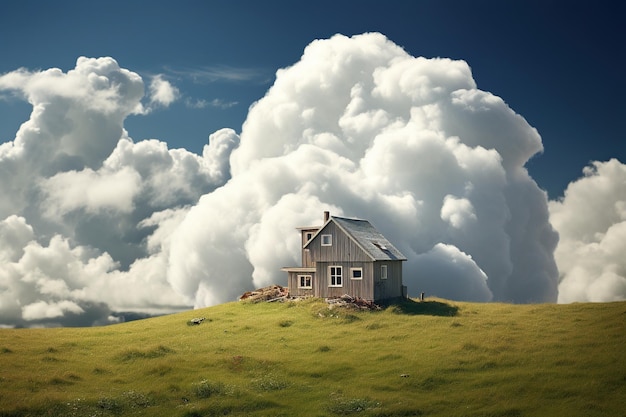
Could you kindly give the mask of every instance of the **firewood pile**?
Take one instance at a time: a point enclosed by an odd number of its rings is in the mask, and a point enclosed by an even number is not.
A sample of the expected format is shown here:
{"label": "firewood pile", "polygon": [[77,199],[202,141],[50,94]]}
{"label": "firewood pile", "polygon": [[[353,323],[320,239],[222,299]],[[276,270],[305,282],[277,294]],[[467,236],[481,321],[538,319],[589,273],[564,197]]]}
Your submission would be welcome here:
{"label": "firewood pile", "polygon": [[326,299],[326,300],[330,307],[341,307],[352,308],[362,310],[381,310],[381,307],[376,304],[372,301],[365,300],[361,298],[357,297],[353,297],[347,294],[345,294],[340,297],[335,297]]}
{"label": "firewood pile", "polygon": [[273,285],[252,291],[246,292],[238,298],[241,301],[245,301],[255,303],[262,302],[266,302],[283,301],[289,297],[289,293],[288,288],[283,287],[279,285]]}

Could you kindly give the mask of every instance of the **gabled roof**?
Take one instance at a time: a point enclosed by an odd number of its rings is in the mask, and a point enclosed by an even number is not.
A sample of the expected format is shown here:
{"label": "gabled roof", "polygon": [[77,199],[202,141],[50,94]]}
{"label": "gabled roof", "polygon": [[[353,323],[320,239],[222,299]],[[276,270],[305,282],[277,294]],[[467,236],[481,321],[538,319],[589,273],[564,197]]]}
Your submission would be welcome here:
{"label": "gabled roof", "polygon": [[328,223],[333,222],[351,238],[374,261],[391,260],[396,260],[407,261],[406,257],[396,248],[377,230],[366,220],[345,218],[341,217],[331,216],[327,222],[319,229],[314,238],[305,244],[305,248],[326,226]]}

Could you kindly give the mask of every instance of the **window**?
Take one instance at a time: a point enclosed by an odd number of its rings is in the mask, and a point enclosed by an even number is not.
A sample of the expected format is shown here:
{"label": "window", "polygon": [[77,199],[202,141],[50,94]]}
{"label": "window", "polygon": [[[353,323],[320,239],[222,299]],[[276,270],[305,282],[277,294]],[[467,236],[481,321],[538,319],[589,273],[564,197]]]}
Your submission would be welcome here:
{"label": "window", "polygon": [[361,280],[363,276],[362,268],[351,268],[351,279],[356,280]]}
{"label": "window", "polygon": [[329,281],[330,279],[329,286],[332,287],[342,287],[342,267],[340,266],[330,266],[329,269]]}
{"label": "window", "polygon": [[307,242],[310,241],[313,236],[313,233],[311,232],[307,232],[306,235],[306,240]]}
{"label": "window", "polygon": [[312,276],[310,275],[299,275],[298,278],[299,284],[299,288],[307,289],[311,289],[312,287]]}
{"label": "window", "polygon": [[387,265],[381,265],[381,279],[386,280],[388,277],[388,270]]}
{"label": "window", "polygon": [[321,245],[324,246],[332,246],[332,235],[328,234],[326,234],[321,236]]}

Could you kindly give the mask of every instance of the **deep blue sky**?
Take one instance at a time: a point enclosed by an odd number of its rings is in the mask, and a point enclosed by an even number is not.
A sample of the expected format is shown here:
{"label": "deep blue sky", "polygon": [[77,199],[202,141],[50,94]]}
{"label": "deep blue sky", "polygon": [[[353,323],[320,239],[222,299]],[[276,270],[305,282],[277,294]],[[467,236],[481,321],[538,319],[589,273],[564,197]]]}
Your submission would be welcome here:
{"label": "deep blue sky", "polygon": [[[104,2],[8,0],[0,3],[0,74],[23,67],[33,70],[57,67],[66,71],[73,68],[78,57],[112,56],[123,67],[139,73],[147,83],[151,75],[162,73],[181,90],[185,99],[238,103],[228,108],[208,107],[190,110],[183,100],[147,116],[133,116],[125,122],[132,139],[157,138],[168,142],[170,147],[183,147],[199,153],[209,134],[224,126],[240,131],[250,104],[262,97],[272,83],[276,69],[294,64],[311,41],[338,33],[349,35],[378,30],[413,56],[461,58],[469,63],[479,88],[502,97],[512,109],[526,118],[542,135],[545,151],[530,162],[528,171],[553,199],[559,196],[569,182],[579,177],[590,160],[605,160],[614,157],[626,163],[626,137],[623,126],[626,115],[626,86],[623,63],[626,53],[626,8],[622,1],[484,1],[447,0],[409,1],[320,0],[312,2],[282,1],[108,1]],[[0,141],[12,140],[19,125],[28,118],[30,107],[25,103],[5,98],[0,101]],[[242,74],[240,81],[210,76],[218,70],[230,75]]]}

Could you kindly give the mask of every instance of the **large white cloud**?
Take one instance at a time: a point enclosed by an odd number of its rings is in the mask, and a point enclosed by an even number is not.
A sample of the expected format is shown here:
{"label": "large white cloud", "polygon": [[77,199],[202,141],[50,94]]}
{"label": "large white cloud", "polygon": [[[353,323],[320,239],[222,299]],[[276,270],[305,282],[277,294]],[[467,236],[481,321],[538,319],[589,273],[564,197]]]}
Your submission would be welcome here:
{"label": "large white cloud", "polygon": [[570,184],[561,200],[550,202],[551,220],[561,236],[555,255],[560,269],[559,302],[590,301],[596,302],[626,300],[626,207],[626,165],[615,159],[604,162],[594,162],[584,169],[584,177]]}
{"label": "large white cloud", "polygon": [[[111,58],[78,58],[75,69],[64,73],[57,69],[35,72],[19,70],[0,76],[0,89],[15,91],[33,105],[33,111],[29,120],[22,124],[14,140],[0,145],[0,190],[7,198],[0,199],[0,258],[1,262],[0,309],[1,325],[36,325],[105,323],[111,311],[133,311],[158,312],[189,307],[191,301],[175,291],[167,281],[167,258],[162,250],[168,246],[163,240],[184,213],[204,194],[223,184],[230,177],[228,157],[240,138],[231,129],[225,129],[214,133],[200,156],[182,149],[169,149],[163,141],[151,140],[134,143],[123,127],[124,119],[131,114],[145,114],[147,107],[141,102],[144,92],[143,80],[137,74],[122,68]],[[148,103],[166,105],[171,102],[166,94],[171,86],[157,77]]]}
{"label": "large white cloud", "polygon": [[[522,302],[556,301],[558,276],[553,254],[558,237],[548,222],[547,198],[523,168],[530,157],[543,149],[538,133],[498,97],[477,89],[468,64],[459,60],[414,58],[380,34],[368,34],[351,38],[340,36],[311,43],[297,64],[278,71],[276,81],[266,95],[251,107],[242,131],[240,146],[231,153],[232,180],[216,192],[203,196],[174,233],[169,265],[169,277],[180,291],[196,298],[196,306],[206,305],[236,293],[237,288],[284,279],[278,271],[284,264],[299,262],[295,236],[287,234],[289,226],[318,223],[322,210],[331,207],[334,213],[368,218],[402,249],[409,258],[405,276],[410,292],[419,289],[445,297]],[[439,284],[448,278],[450,262],[458,264],[467,274],[455,273],[456,288]],[[428,275],[421,274],[418,257],[431,252]],[[465,294],[457,288],[482,288]]]}
{"label": "large white cloud", "polygon": [[[142,79],[110,58],[79,59],[74,70],[16,71],[0,76],[0,89],[12,89],[31,103],[34,110],[12,141],[0,145],[0,192],[14,197],[0,200],[0,325],[101,324],[120,311],[159,312],[231,301],[245,290],[287,280],[279,268],[299,263],[297,226],[320,224],[322,211],[368,219],[408,256],[404,278],[412,296],[422,292],[450,298],[481,301],[556,302],[559,276],[554,257],[558,236],[550,224],[547,197],[523,168],[529,158],[542,150],[540,134],[498,97],[478,89],[468,65],[462,60],[414,58],[380,34],[366,34],[350,38],[339,35],[310,43],[297,63],[276,73],[276,81],[263,98],[251,106],[240,135],[228,128],[213,132],[201,155],[169,147],[157,139],[135,142],[123,126],[126,116],[162,110],[183,94],[174,86],[156,76],[146,98]],[[611,268],[598,286],[613,294],[617,268]],[[611,221],[602,232],[608,243],[616,241],[621,229],[608,231]]]}

